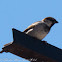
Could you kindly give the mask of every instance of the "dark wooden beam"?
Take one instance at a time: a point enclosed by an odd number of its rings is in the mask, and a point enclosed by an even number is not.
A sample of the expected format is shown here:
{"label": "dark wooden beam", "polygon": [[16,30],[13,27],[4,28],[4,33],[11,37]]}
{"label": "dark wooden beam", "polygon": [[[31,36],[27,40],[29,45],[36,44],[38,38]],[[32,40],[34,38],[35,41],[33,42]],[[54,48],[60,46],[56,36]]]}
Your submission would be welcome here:
{"label": "dark wooden beam", "polygon": [[10,52],[16,55],[26,59],[32,62],[34,62],[34,60],[37,62],[43,62],[41,61],[48,62],[62,62],[62,50],[54,46],[47,43],[47,44],[43,42],[42,41],[32,37],[26,34],[15,29],[13,29],[13,43],[11,43],[5,47],[1,48],[4,49],[0,52],[2,53],[3,52]]}

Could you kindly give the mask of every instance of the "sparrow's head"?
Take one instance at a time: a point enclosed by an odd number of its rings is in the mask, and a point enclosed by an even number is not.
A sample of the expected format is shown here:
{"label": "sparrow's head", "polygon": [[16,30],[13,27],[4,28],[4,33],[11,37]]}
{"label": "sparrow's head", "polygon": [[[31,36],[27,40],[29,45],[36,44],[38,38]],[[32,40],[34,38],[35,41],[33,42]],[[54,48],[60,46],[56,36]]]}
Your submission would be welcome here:
{"label": "sparrow's head", "polygon": [[58,23],[58,21],[55,21],[57,20],[52,17],[47,17],[42,20],[42,21],[50,27],[51,27],[56,23]]}

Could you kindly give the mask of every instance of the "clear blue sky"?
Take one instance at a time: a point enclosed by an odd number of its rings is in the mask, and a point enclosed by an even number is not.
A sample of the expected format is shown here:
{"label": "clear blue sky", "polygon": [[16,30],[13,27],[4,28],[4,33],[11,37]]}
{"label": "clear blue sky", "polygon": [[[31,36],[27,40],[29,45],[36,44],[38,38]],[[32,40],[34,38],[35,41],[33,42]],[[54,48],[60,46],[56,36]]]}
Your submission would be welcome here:
{"label": "clear blue sky", "polygon": [[[15,28],[21,31],[25,30],[28,26],[34,22],[39,21],[46,17],[50,16],[55,18],[59,23],[54,25],[51,29],[50,33],[43,39],[45,40],[49,43],[57,47],[62,49],[62,0],[0,0],[0,51],[1,49],[3,46],[3,45],[12,41],[13,41],[12,32],[12,28]],[[22,61],[20,62],[29,62],[17,56],[10,53],[5,53],[5,52],[1,54],[0,55],[0,61],[5,62],[18,62]],[[16,61],[18,60],[16,59],[21,60],[19,61]]]}

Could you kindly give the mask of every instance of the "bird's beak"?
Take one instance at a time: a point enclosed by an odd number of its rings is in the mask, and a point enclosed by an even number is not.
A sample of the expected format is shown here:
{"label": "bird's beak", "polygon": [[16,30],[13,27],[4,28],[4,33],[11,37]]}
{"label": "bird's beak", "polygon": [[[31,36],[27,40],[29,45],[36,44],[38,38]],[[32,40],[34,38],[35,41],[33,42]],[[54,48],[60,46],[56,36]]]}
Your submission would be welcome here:
{"label": "bird's beak", "polygon": [[58,23],[58,21],[54,22],[57,23]]}

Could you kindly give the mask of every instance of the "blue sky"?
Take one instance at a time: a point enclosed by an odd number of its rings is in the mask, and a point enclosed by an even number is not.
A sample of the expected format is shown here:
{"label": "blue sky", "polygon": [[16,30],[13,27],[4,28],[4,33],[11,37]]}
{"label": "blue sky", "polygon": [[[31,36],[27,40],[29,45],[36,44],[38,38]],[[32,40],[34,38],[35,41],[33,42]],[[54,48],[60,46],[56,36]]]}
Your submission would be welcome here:
{"label": "blue sky", "polygon": [[[2,49],[3,45],[12,41],[13,41],[12,32],[12,28],[15,28],[21,31],[25,30],[28,26],[34,22],[39,21],[46,17],[50,16],[55,18],[59,23],[54,25],[51,29],[51,30],[47,36],[42,40],[44,40],[53,45],[57,47],[62,49],[62,0],[0,0],[0,51]],[[1,54],[0,55],[0,61],[5,62],[21,62],[19,61],[24,62],[30,62],[17,56],[10,53],[5,53],[5,52]]]}

